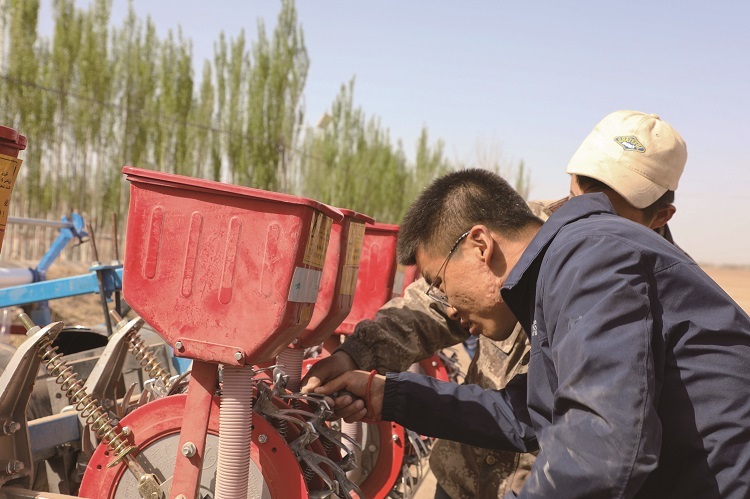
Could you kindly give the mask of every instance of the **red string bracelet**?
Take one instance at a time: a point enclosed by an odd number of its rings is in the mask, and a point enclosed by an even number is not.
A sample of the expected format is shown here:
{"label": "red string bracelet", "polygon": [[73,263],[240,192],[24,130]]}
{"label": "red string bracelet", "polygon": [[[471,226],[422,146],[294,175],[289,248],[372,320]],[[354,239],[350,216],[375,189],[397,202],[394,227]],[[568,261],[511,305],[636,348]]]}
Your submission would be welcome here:
{"label": "red string bracelet", "polygon": [[366,395],[365,400],[367,412],[367,416],[363,420],[366,422],[375,422],[380,421],[380,417],[375,418],[372,403],[371,390],[371,386],[373,378],[378,374],[377,370],[373,369],[370,373],[368,379],[366,387]]}

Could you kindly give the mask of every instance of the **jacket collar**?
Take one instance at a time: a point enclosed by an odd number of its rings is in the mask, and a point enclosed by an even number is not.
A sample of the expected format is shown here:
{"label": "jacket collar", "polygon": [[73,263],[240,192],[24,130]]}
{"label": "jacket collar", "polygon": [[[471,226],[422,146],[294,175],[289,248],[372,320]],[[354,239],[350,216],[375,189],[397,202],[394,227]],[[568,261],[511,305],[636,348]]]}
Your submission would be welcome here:
{"label": "jacket collar", "polygon": [[603,213],[614,214],[614,210],[607,196],[601,193],[592,193],[571,198],[556,210],[552,215],[542,226],[523,253],[506,280],[501,290],[501,294],[516,315],[520,319],[517,308],[530,296],[525,293],[530,285],[535,282],[540,260],[550,243],[564,226],[570,223],[594,214]]}

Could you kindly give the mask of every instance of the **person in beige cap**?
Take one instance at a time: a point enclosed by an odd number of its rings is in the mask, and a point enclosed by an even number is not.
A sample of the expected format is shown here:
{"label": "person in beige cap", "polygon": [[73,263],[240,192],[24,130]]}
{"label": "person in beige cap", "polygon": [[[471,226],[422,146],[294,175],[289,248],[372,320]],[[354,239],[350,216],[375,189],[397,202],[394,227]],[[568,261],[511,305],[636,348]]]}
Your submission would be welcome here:
{"label": "person in beige cap", "polygon": [[618,215],[655,229],[664,227],[675,213],[674,194],[687,159],[687,150],[684,140],[672,127],[657,115],[633,111],[616,111],[603,119],[584,140],[569,162],[567,171],[571,176],[571,196],[594,191],[606,191]]}
{"label": "person in beige cap", "polygon": [[[571,196],[592,192],[602,192],[608,196],[619,215],[654,229],[673,243],[666,224],[675,212],[674,192],[686,161],[685,143],[669,125],[655,116],[633,111],[617,111],[604,118],[588,136],[570,161],[567,172],[571,174]],[[317,363],[303,381],[303,391],[309,391],[348,370],[406,371],[412,363],[429,357],[442,348],[460,344],[469,336],[467,329],[451,317],[444,306],[434,301],[425,293],[429,287],[423,278],[405,289],[404,298],[395,298],[385,305],[372,321],[363,321],[332,356]],[[438,440],[433,448],[429,466],[439,482],[435,498],[503,497],[508,491],[519,492],[529,473],[536,454],[484,449],[447,440]],[[511,336],[499,342],[479,334],[477,351],[467,371],[465,383],[492,389],[502,389],[515,375],[527,372],[530,347],[525,331],[517,324]],[[555,202],[530,202],[529,206],[535,215],[545,220],[564,203],[565,199]]]}

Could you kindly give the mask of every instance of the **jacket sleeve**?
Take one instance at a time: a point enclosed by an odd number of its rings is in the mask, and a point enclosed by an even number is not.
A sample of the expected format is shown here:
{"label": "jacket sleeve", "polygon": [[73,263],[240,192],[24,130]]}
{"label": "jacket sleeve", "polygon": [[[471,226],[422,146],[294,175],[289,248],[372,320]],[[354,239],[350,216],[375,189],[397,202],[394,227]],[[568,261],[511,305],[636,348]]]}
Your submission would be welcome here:
{"label": "jacket sleeve", "polygon": [[[547,372],[552,391],[551,422],[539,435],[540,453],[520,497],[633,497],[657,465],[661,446],[661,424],[656,411],[656,381],[653,346],[658,349],[658,322],[653,319],[659,303],[654,299],[654,279],[640,252],[629,245],[627,240],[611,235],[592,235],[571,240],[549,251],[541,268],[535,317],[539,329],[532,328],[532,357],[539,356],[531,369],[539,368]],[[534,353],[534,343],[542,347]]]}
{"label": "jacket sleeve", "polygon": [[403,373],[387,373],[382,412],[382,419],[393,421],[422,435],[452,440],[482,448],[522,452],[532,452],[538,449],[535,435],[531,425],[526,405],[526,374],[518,374],[501,390],[486,390],[476,385],[460,385],[449,382],[443,382],[421,374],[402,372]]}
{"label": "jacket sleeve", "polygon": [[425,293],[428,287],[426,281],[420,278],[405,289],[404,297],[393,298],[377,312],[373,320],[365,320],[357,324],[354,331],[337,350],[342,350],[351,356],[360,369],[365,370],[377,369],[381,371],[405,371],[412,364],[431,356],[440,349],[457,344],[468,338],[469,334],[458,322],[448,318],[440,305],[431,300]]}

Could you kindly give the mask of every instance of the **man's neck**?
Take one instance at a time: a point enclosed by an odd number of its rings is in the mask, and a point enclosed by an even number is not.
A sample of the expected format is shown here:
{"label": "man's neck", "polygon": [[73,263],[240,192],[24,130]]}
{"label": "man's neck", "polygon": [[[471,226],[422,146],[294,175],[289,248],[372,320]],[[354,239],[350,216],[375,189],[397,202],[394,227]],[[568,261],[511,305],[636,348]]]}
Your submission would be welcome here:
{"label": "man's neck", "polygon": [[518,236],[512,239],[509,239],[501,236],[495,235],[495,240],[502,251],[505,258],[506,269],[505,276],[507,277],[521,257],[526,249],[541,227],[541,226],[531,226],[526,229]]}

